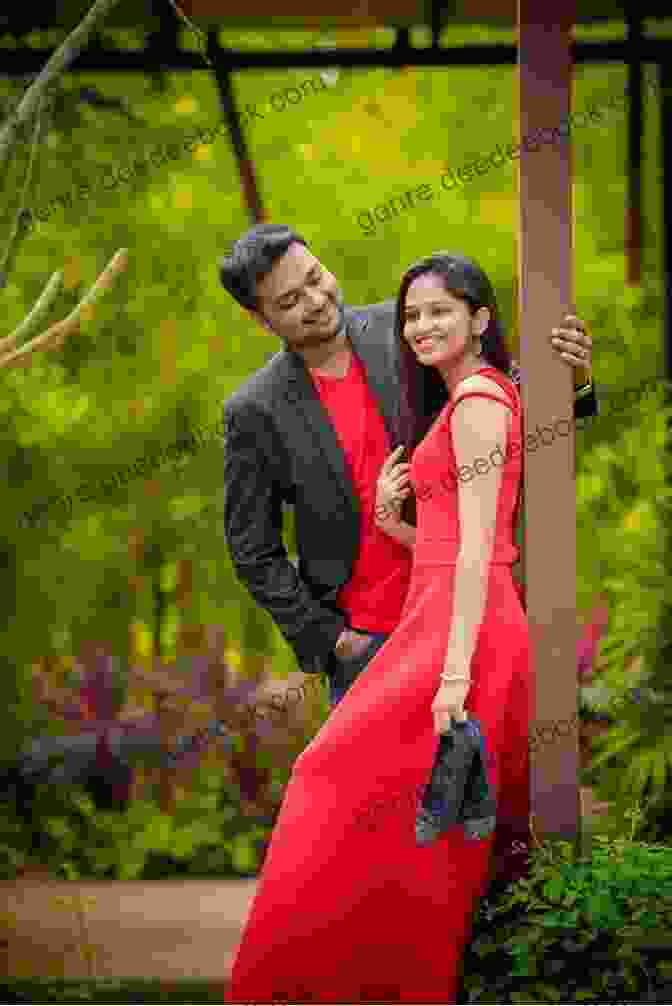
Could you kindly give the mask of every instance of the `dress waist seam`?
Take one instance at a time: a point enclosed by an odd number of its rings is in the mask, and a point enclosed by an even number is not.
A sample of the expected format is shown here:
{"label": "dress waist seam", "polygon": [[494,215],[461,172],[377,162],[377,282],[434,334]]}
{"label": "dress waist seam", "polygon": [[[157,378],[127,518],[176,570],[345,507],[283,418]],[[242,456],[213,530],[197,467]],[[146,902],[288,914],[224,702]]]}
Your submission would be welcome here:
{"label": "dress waist seam", "polygon": [[[457,558],[423,558],[421,559],[414,559],[413,566],[416,568],[423,566],[433,566],[440,565],[457,566]],[[488,564],[488,568],[492,566],[506,566],[511,568],[519,561],[517,557],[513,559],[491,560]]]}

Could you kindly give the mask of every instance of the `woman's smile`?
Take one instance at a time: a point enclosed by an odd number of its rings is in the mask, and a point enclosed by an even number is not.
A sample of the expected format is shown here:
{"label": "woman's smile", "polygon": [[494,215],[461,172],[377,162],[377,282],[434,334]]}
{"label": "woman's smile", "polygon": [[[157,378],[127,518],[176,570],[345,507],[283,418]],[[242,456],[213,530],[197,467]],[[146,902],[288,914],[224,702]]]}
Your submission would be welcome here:
{"label": "woman's smile", "polygon": [[438,337],[430,335],[426,336],[417,337],[414,341],[415,348],[417,352],[426,352],[436,348],[439,341]]}

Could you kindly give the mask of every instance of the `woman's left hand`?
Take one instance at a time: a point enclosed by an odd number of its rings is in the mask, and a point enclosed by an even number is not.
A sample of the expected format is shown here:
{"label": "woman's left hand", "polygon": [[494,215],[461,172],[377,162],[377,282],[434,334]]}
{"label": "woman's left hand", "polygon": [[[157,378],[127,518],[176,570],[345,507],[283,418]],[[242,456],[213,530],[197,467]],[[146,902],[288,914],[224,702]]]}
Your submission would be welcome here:
{"label": "woman's left hand", "polygon": [[585,373],[587,381],[589,378],[592,366],[592,338],[585,323],[574,315],[567,315],[560,327],[552,329],[550,337],[554,349],[570,366]]}
{"label": "woman's left hand", "polygon": [[452,717],[459,720],[464,719],[464,703],[471,686],[470,682],[460,678],[452,681],[446,681],[442,680],[431,707],[434,719],[435,733],[441,734],[450,730]]}

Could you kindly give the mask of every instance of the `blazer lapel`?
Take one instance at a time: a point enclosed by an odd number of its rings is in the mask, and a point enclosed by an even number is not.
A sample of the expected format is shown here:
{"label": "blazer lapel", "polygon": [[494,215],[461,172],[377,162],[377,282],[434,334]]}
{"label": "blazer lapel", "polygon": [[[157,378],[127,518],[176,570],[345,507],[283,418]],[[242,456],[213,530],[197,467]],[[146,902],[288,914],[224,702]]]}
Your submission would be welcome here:
{"label": "blazer lapel", "polygon": [[348,332],[352,345],[363,363],[366,371],[368,384],[378,402],[393,449],[398,444],[398,425],[397,420],[399,396],[399,381],[396,366],[393,332],[386,327],[382,338],[366,338],[367,330],[370,326],[370,320],[367,316],[353,319],[348,328]]}
{"label": "blazer lapel", "polygon": [[303,362],[298,355],[288,350],[286,356],[288,367],[288,385],[284,395],[297,413],[303,418],[308,434],[318,443],[339,487],[345,496],[349,508],[358,516],[360,508],[345,457],[330,417],[321,402]]}

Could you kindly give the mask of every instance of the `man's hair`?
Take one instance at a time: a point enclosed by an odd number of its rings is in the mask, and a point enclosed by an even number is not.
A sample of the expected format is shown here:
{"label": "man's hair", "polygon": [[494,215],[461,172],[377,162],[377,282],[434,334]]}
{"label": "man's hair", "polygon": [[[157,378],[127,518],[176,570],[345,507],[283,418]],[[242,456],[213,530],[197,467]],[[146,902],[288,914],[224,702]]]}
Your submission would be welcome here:
{"label": "man's hair", "polygon": [[285,225],[277,224],[260,224],[251,228],[235,241],[229,255],[222,258],[219,263],[219,274],[222,285],[243,307],[252,310],[257,310],[256,286],[272,269],[276,261],[286,253],[290,245],[295,242],[308,247],[306,240],[300,235]]}

